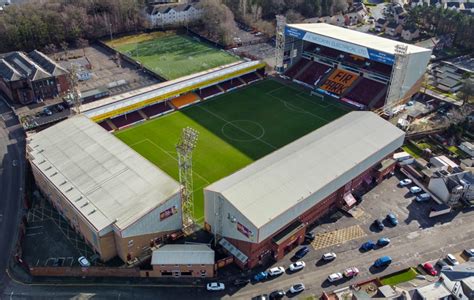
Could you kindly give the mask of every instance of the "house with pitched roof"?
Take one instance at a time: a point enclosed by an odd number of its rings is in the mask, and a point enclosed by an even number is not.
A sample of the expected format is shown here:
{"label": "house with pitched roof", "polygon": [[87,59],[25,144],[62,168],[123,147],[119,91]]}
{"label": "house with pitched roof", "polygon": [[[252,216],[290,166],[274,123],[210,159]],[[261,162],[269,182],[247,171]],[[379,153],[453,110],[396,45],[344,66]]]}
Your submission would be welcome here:
{"label": "house with pitched roof", "polygon": [[190,23],[194,22],[200,19],[202,15],[202,9],[194,4],[186,4],[170,5],[164,5],[160,4],[154,5],[150,5],[146,8],[145,13],[146,17],[150,23],[151,27],[155,27],[175,25],[186,25]]}

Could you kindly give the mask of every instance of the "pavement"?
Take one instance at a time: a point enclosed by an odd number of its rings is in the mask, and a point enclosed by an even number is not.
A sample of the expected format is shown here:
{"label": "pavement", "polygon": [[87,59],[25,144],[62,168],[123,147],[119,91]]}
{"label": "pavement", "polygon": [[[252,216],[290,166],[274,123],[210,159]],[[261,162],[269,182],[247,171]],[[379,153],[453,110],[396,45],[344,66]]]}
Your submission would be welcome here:
{"label": "pavement", "polygon": [[4,271],[7,267],[8,261],[12,252],[14,243],[17,239],[18,227],[23,200],[24,181],[25,175],[25,155],[24,151],[25,147],[24,133],[20,124],[8,106],[0,98],[0,155],[1,159],[0,164],[0,231],[0,254],[0,289],[7,277]]}

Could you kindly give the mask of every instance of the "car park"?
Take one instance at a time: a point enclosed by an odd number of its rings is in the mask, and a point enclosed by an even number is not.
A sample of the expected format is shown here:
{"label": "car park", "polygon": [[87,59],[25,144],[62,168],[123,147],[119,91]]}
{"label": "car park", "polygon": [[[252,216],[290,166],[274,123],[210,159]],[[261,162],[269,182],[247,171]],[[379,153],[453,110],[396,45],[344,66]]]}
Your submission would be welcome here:
{"label": "car park", "polygon": [[389,244],[390,243],[390,239],[385,237],[381,237],[383,238],[378,239],[377,244],[378,245],[376,246],[383,247]]}
{"label": "car park", "polygon": [[283,267],[279,266],[278,267],[274,267],[268,270],[268,275],[272,276],[272,277],[281,275],[282,274],[286,271],[285,270]]}
{"label": "car park", "polygon": [[78,258],[78,261],[82,268],[83,267],[90,267],[91,265],[90,263],[85,256],[82,256]]}
{"label": "car park", "polygon": [[305,246],[306,247],[303,247],[296,252],[294,256],[295,258],[300,259],[304,257],[309,251],[309,248]]}
{"label": "car park", "polygon": [[298,262],[292,263],[289,267],[289,269],[291,272],[295,272],[301,270],[306,266],[304,261],[296,261]]}
{"label": "car park", "polygon": [[240,278],[242,279],[237,279],[233,281],[234,286],[244,286],[248,284],[249,282],[250,284],[250,279],[246,278]]}
{"label": "car park", "polygon": [[329,282],[334,282],[339,280],[343,278],[343,275],[341,273],[337,272],[338,273],[334,273],[328,276],[328,278],[327,278]]}
{"label": "car park", "polygon": [[465,249],[464,252],[466,256],[470,258],[474,257],[474,248],[472,249]]}
{"label": "car park", "polygon": [[393,259],[389,256],[383,256],[379,258],[374,262],[374,267],[378,268],[387,266],[391,264],[392,260]]}
{"label": "car park", "polygon": [[296,284],[290,287],[289,291],[294,294],[297,293],[299,293],[305,290],[305,288],[304,284],[300,283],[299,283],[297,284]]}
{"label": "car park", "polygon": [[350,278],[358,275],[359,273],[359,272],[358,268],[355,267],[351,267],[344,270],[343,275],[348,278]]}
{"label": "car park", "polygon": [[335,253],[331,252],[329,253],[327,253],[323,254],[322,259],[325,261],[331,261],[337,258],[337,255]]}
{"label": "car park", "polygon": [[458,261],[455,257],[455,256],[451,254],[447,254],[446,256],[446,260],[452,265],[459,265],[459,262]]}
{"label": "car park", "polygon": [[280,299],[284,297],[286,295],[284,291],[282,290],[276,290],[274,291],[269,294],[269,298],[272,299]]}
{"label": "car park", "polygon": [[257,282],[264,280],[268,277],[268,276],[267,272],[260,272],[258,273],[254,276],[254,280]]}
{"label": "car park", "polygon": [[396,217],[393,213],[388,213],[390,214],[387,214],[386,218],[390,223],[393,226],[399,225],[397,224],[399,223],[397,218]]}
{"label": "car park", "polygon": [[403,187],[403,186],[407,186],[411,184],[412,182],[412,180],[407,178],[402,180],[399,182],[399,185]]}
{"label": "car park", "polygon": [[430,194],[426,193],[423,193],[419,195],[414,199],[418,202],[422,202],[429,201],[431,198]]}
{"label": "car park", "polygon": [[422,192],[422,189],[420,187],[416,186],[412,186],[410,189],[410,191],[412,194],[416,194]]}
{"label": "car park", "polygon": [[436,271],[431,263],[430,263],[427,262],[423,264],[423,269],[430,275],[435,276],[437,275],[437,271]]}
{"label": "car park", "polygon": [[215,282],[211,282],[206,285],[207,290],[210,291],[220,291],[225,290],[225,286],[224,283]]}
{"label": "car park", "polygon": [[376,219],[373,223],[373,224],[375,227],[376,228],[379,230],[383,230],[385,226],[384,226],[383,222],[379,219]]}
{"label": "car park", "polygon": [[368,241],[362,244],[360,248],[360,249],[364,251],[368,251],[374,249],[376,244],[372,240],[368,240]]}

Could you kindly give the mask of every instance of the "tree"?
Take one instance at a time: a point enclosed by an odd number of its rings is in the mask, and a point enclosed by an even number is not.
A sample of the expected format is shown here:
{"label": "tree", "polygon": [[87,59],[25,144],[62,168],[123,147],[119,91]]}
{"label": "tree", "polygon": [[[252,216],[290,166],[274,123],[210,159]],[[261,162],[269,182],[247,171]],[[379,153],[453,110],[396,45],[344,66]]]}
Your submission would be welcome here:
{"label": "tree", "polygon": [[222,43],[226,45],[230,44],[237,31],[237,26],[232,11],[220,0],[203,0],[199,2],[199,4],[203,11],[203,20],[201,24],[211,39],[217,39]]}
{"label": "tree", "polygon": [[470,76],[469,73],[465,73],[469,75],[462,76],[464,77],[463,81],[462,86],[459,92],[460,92],[463,106],[466,104],[471,104],[474,100],[474,77]]}
{"label": "tree", "polygon": [[65,41],[64,41],[60,43],[60,46],[64,53],[64,59],[67,60],[68,60],[68,54],[69,44]]}
{"label": "tree", "polygon": [[83,50],[83,56],[86,56],[85,48],[88,47],[89,43],[88,40],[81,38],[79,38],[76,43],[77,43],[77,46]]}

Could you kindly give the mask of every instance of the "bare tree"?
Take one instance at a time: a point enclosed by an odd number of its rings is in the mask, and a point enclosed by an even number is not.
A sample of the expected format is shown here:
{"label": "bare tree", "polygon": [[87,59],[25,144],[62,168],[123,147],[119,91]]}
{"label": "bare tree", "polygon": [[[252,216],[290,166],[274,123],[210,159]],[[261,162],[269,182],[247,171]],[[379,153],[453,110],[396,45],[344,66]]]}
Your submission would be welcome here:
{"label": "bare tree", "polygon": [[228,44],[232,42],[232,38],[237,31],[237,26],[232,11],[220,0],[202,0],[199,4],[203,11],[203,20],[206,20],[202,24],[205,29],[210,37],[220,39],[220,42],[224,44]]}
{"label": "bare tree", "polygon": [[474,77],[466,76],[464,76],[464,80],[463,81],[462,86],[459,92],[460,92],[462,101],[462,105],[471,104],[472,101],[474,101]]}
{"label": "bare tree", "polygon": [[85,52],[86,46],[87,48],[89,44],[88,40],[87,40],[83,38],[79,38],[77,41],[77,43],[78,47],[82,49],[83,51],[83,55],[85,58],[86,54],[86,50]]}
{"label": "bare tree", "polygon": [[60,43],[60,46],[63,51],[64,51],[65,60],[68,60],[68,52],[69,46],[67,42],[65,41],[64,41]]}

